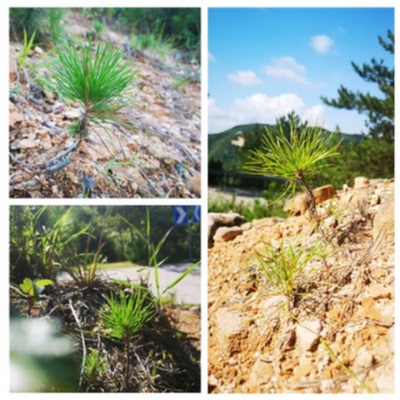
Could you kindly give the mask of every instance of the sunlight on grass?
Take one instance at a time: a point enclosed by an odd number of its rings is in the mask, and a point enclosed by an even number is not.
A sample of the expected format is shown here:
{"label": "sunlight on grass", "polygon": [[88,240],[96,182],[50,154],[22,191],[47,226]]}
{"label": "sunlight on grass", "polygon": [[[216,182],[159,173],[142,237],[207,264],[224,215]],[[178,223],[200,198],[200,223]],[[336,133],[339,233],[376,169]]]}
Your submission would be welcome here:
{"label": "sunlight on grass", "polygon": [[122,268],[137,267],[138,265],[139,264],[135,264],[129,261],[125,261],[123,262],[105,263],[99,264],[98,267],[100,270],[113,269],[118,268]]}

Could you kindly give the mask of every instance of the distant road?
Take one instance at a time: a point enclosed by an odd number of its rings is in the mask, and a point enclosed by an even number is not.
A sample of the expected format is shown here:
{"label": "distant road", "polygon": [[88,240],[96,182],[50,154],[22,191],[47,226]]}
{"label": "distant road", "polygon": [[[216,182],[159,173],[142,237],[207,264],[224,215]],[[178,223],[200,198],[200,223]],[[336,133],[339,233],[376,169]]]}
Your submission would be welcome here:
{"label": "distant road", "polygon": [[[185,303],[196,304],[201,304],[201,264],[197,268],[188,275],[173,288],[171,290],[175,295],[177,304]],[[116,279],[129,281],[132,283],[139,283],[141,275],[144,280],[148,273],[149,279],[149,285],[152,292],[156,295],[156,287],[153,267],[135,266],[137,267],[115,268],[100,271],[99,274],[104,276],[109,279]],[[193,264],[188,263],[186,264],[168,264],[164,265],[158,269],[159,273],[160,289],[161,292]],[[58,278],[58,281],[68,280],[72,278],[66,273],[61,273]]]}
{"label": "distant road", "polygon": [[236,204],[242,203],[251,205],[254,203],[254,199],[258,198],[262,205],[262,203],[268,204],[268,201],[262,197],[262,191],[250,190],[241,189],[237,188],[226,188],[226,191],[222,191],[218,189],[213,187],[209,187],[208,194],[209,199],[214,201],[220,199],[231,200],[234,195],[236,198]]}

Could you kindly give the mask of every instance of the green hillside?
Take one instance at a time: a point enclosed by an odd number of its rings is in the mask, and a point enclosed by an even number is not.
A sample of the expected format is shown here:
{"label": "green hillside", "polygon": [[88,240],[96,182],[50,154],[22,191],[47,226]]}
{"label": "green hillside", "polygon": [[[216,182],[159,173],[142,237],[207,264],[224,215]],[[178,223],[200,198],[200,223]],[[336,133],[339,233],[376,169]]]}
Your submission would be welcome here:
{"label": "green hillside", "polygon": [[[242,169],[243,163],[247,157],[249,151],[254,149],[259,145],[261,137],[265,134],[265,128],[272,131],[276,129],[276,125],[260,124],[255,123],[253,124],[239,125],[223,132],[208,135],[208,160],[210,168],[216,167],[228,171],[238,171]],[[344,146],[352,142],[359,143],[363,137],[358,134],[342,134],[342,142]],[[326,130],[328,136],[331,132]]]}

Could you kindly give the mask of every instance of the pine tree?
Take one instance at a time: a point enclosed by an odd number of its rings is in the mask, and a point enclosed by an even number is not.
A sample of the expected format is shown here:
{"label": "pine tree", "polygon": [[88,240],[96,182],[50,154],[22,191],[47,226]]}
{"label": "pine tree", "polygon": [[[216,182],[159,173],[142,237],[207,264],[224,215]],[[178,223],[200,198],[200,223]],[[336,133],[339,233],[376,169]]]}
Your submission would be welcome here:
{"label": "pine tree", "polygon": [[[320,97],[325,104],[338,108],[342,108],[351,110],[355,109],[360,113],[366,113],[368,117],[366,124],[369,129],[369,137],[376,139],[381,138],[390,142],[394,141],[394,70],[385,66],[382,59],[379,63],[373,58],[370,65],[364,63],[361,68],[353,62],[351,64],[358,75],[366,81],[378,84],[379,89],[383,95],[383,99],[369,94],[363,94],[358,91],[354,92],[350,91],[342,86],[338,90],[339,98],[330,100],[324,97]],[[387,33],[388,41],[385,42],[379,35],[378,39],[380,44],[389,53],[394,54],[394,36],[390,29]]]}

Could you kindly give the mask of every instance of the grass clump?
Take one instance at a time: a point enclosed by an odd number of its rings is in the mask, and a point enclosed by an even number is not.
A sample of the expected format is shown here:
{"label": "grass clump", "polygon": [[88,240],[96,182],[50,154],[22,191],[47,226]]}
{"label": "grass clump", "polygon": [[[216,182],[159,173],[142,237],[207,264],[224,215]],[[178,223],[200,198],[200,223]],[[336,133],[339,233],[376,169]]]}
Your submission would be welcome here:
{"label": "grass clump", "polygon": [[285,243],[282,241],[278,247],[268,246],[264,248],[262,253],[256,251],[256,266],[261,272],[266,281],[268,291],[275,295],[282,295],[290,299],[294,299],[294,296],[306,295],[306,293],[298,291],[310,281],[310,277],[306,278],[306,270],[309,263],[316,258],[319,258],[319,254],[321,250],[319,246],[315,246],[311,249],[307,249],[303,247],[298,247],[296,243]]}
{"label": "grass clump", "polygon": [[208,206],[208,212],[225,213],[231,211],[235,212],[243,216],[248,221],[270,217],[286,217],[286,213],[283,211],[279,202],[267,207],[266,203],[257,198],[250,202],[238,201],[234,194],[229,200],[221,197],[214,199],[209,199]]}

